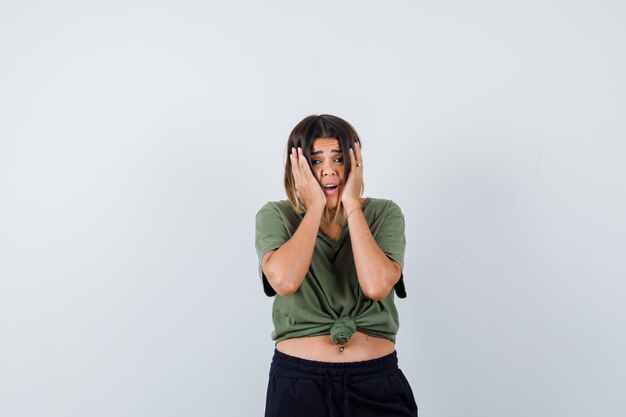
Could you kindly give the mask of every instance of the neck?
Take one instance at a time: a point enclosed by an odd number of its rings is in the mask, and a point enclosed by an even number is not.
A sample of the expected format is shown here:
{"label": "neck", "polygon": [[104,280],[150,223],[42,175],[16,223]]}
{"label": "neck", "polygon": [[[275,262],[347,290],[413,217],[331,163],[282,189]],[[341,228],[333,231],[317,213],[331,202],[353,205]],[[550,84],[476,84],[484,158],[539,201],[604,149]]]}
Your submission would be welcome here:
{"label": "neck", "polygon": [[333,240],[337,240],[339,236],[341,229],[341,225],[337,223],[327,223],[323,222],[321,223],[320,224],[320,229],[324,235]]}

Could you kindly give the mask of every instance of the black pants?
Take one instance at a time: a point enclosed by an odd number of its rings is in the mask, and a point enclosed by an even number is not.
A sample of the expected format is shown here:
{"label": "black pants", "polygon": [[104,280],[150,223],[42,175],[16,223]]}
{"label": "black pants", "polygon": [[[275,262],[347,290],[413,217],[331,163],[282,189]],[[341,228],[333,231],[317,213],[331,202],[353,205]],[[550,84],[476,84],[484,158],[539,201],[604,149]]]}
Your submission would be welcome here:
{"label": "black pants", "polygon": [[417,417],[417,405],[408,382],[397,365],[397,356],[396,352],[381,358],[367,361],[346,363],[330,363],[306,360],[294,357],[275,351],[271,367],[267,395],[265,417],[319,417],[323,416],[338,417]]}

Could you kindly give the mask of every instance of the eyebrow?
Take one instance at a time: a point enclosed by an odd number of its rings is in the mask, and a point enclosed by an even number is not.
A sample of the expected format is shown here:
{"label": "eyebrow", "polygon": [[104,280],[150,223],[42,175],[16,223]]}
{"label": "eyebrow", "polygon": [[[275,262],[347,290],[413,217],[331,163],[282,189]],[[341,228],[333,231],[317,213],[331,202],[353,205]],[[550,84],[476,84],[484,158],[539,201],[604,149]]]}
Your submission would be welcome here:
{"label": "eyebrow", "polygon": [[[331,148],[330,153],[342,153],[344,152],[340,149],[332,149]],[[315,151],[310,153],[310,155],[324,154],[323,153],[323,151],[319,150],[321,151]]]}

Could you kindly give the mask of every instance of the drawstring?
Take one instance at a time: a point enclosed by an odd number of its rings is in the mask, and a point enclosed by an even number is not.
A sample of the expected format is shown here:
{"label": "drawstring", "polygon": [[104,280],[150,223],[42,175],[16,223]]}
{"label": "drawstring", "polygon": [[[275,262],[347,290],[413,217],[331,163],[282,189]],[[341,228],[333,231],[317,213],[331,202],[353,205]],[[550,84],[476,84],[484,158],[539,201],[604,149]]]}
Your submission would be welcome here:
{"label": "drawstring", "polygon": [[334,417],[334,408],[332,402],[332,388],[330,374],[328,369],[327,368],[325,372],[326,376],[326,382],[328,394],[329,417]]}
{"label": "drawstring", "polygon": [[[349,404],[348,385],[348,371],[344,369],[342,372],[342,377],[343,411],[343,417],[349,417],[351,416]],[[329,417],[335,417],[334,409],[333,404],[333,396],[332,394],[333,390],[332,381],[328,368],[325,373],[326,375],[326,380],[328,395]]]}
{"label": "drawstring", "polygon": [[344,369],[343,376],[343,386],[344,408],[344,416],[342,417],[349,417],[351,416],[349,404],[348,387],[348,374],[347,370]]}

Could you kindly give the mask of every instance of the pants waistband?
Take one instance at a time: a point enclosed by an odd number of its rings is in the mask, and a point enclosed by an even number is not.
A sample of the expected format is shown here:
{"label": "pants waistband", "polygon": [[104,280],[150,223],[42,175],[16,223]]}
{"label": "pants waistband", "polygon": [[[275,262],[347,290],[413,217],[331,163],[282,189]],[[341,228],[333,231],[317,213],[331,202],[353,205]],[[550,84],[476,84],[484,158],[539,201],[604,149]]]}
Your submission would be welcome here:
{"label": "pants waistband", "polygon": [[342,380],[347,376],[352,380],[357,380],[361,378],[369,378],[381,375],[390,374],[398,370],[398,363],[397,354],[395,351],[388,355],[371,360],[354,362],[325,362],[303,359],[288,355],[275,350],[271,366],[276,370],[280,369],[282,375],[300,378]]}

